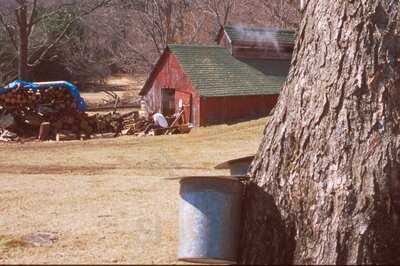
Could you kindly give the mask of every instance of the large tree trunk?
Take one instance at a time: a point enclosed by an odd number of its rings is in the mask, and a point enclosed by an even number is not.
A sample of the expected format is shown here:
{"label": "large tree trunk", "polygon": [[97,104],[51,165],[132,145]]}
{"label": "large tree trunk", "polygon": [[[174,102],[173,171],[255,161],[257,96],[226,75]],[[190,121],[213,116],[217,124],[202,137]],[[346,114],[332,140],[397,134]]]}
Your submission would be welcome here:
{"label": "large tree trunk", "polygon": [[288,80],[283,89],[274,114],[265,129],[265,135],[252,167],[245,204],[244,226],[240,262],[254,264],[277,264],[282,263],[311,264],[400,263],[400,148],[399,126],[400,120],[400,93],[397,40],[395,33],[399,1],[383,0],[309,0],[306,4]]}

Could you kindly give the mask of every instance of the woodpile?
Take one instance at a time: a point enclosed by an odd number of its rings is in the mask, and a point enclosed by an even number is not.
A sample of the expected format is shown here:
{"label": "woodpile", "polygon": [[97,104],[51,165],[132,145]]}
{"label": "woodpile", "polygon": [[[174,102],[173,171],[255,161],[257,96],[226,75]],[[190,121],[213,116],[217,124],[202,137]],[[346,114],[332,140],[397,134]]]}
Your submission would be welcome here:
{"label": "woodpile", "polygon": [[22,88],[17,88],[0,95],[0,128],[15,133],[22,138],[36,138],[42,141],[49,140],[71,139],[71,135],[76,139],[87,139],[94,135],[110,133],[115,137],[121,134],[138,136],[188,133],[190,130],[188,126],[178,124],[184,112],[180,112],[177,117],[169,118],[171,127],[165,128],[156,125],[151,116],[150,119],[140,118],[137,111],[122,115],[115,111],[102,115],[98,114],[92,115],[79,111],[76,105],[74,97],[70,93],[68,89],[60,88],[53,88],[38,90],[33,90]]}
{"label": "woodpile", "polygon": [[43,105],[53,108],[54,110],[69,109],[76,109],[76,107],[73,96],[69,92],[68,90],[63,88],[57,89],[47,89],[39,90],[35,91],[30,89],[18,88],[19,89],[11,90],[8,93],[0,94],[0,105],[7,109],[11,110],[23,108],[34,108]]}
{"label": "woodpile", "polygon": [[35,136],[42,140],[55,139],[57,134],[61,132],[64,134],[74,134],[79,138],[83,137],[89,139],[92,134],[111,133],[119,134],[122,129],[122,122],[121,115],[117,113],[112,113],[104,115],[97,114],[90,116],[84,112],[80,112],[77,108],[73,97],[67,89],[61,88],[53,88],[34,91],[21,88],[17,88],[6,93],[0,95],[0,116],[12,116],[15,121],[12,126],[8,125],[7,127],[21,137],[30,137]]}

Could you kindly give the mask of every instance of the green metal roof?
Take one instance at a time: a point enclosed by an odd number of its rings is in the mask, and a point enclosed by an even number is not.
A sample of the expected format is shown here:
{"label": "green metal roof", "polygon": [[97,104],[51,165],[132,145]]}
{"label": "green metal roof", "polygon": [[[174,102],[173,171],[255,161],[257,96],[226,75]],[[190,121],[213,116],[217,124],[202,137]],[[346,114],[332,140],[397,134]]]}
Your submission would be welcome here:
{"label": "green metal roof", "polygon": [[218,46],[196,46],[174,45],[168,45],[171,52],[176,56],[184,71],[190,78],[194,86],[198,91],[201,96],[211,97],[232,96],[255,95],[264,95],[279,94],[282,85],[286,79],[287,71],[281,75],[266,75],[255,68],[233,57],[225,48]]}
{"label": "green metal roof", "polygon": [[295,41],[296,35],[294,31],[282,30],[271,29],[263,28],[254,28],[238,26],[231,25],[227,25],[223,27],[225,31],[228,35],[232,43],[239,42],[261,42],[261,43],[278,41],[276,42],[281,43],[289,44],[293,45]]}
{"label": "green metal roof", "polygon": [[289,72],[290,64],[291,64],[290,60],[280,59],[244,59],[240,58],[237,60],[239,60],[257,69],[262,72],[266,75],[279,76],[287,76]]}

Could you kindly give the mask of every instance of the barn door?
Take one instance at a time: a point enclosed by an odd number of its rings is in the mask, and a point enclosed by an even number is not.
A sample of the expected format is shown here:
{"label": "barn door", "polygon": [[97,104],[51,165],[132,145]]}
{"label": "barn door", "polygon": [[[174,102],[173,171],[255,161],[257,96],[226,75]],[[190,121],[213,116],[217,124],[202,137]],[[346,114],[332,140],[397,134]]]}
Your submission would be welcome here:
{"label": "barn door", "polygon": [[161,111],[163,115],[168,116],[172,116],[175,112],[175,91],[176,90],[172,89],[165,88],[161,90]]}
{"label": "barn door", "polygon": [[180,91],[176,91],[175,96],[175,97],[176,110],[179,110],[179,105],[182,104],[184,111],[184,122],[185,124],[193,122],[192,121],[192,95],[189,93],[184,92]]}

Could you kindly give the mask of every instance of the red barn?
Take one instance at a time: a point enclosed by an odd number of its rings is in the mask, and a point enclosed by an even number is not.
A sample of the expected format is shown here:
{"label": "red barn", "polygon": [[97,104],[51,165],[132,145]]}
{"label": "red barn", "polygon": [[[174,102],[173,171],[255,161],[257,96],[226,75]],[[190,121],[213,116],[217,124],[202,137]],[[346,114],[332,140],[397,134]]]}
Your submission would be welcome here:
{"label": "red barn", "polygon": [[266,116],[276,104],[281,86],[286,78],[290,63],[288,59],[282,59],[278,62],[276,58],[272,59],[243,57],[235,58],[228,49],[222,46],[202,46],[168,45],[157,63],[140,93],[146,100],[150,110],[160,112],[166,115],[170,115],[176,112],[179,103],[183,104],[185,112],[185,120],[197,126],[203,126],[249,119]]}

